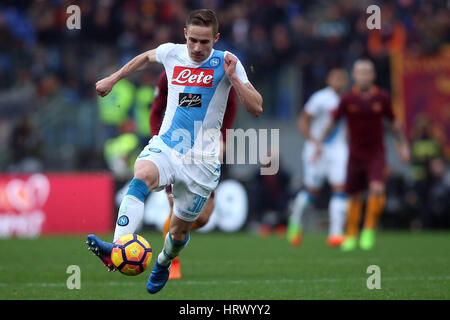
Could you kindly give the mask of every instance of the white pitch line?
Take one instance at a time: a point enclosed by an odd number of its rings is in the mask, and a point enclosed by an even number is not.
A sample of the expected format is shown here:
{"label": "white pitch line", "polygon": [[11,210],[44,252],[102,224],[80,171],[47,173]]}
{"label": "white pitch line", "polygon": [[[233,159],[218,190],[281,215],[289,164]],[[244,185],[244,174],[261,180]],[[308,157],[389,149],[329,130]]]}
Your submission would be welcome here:
{"label": "white pitch line", "polygon": [[[226,284],[239,285],[253,283],[271,284],[276,283],[304,283],[327,282],[338,282],[361,281],[368,280],[365,278],[354,278],[350,279],[338,278],[318,278],[316,279],[278,279],[256,280],[180,280],[176,280],[177,285],[215,285]],[[441,281],[450,280],[450,275],[448,276],[443,276],[419,278],[411,276],[409,277],[382,277],[381,281]],[[0,283],[0,287],[16,286],[37,287],[66,287],[66,283],[34,283],[30,282],[28,283],[16,283],[10,284],[4,283]],[[108,281],[104,282],[86,282],[89,286],[93,285],[100,286],[138,286],[142,283],[122,281]]]}

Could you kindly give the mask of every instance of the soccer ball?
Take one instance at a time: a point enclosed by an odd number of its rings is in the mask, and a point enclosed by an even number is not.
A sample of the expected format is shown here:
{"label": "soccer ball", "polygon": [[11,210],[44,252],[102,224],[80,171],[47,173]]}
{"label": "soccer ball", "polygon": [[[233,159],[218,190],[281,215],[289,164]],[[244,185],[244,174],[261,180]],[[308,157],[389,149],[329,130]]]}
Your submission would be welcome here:
{"label": "soccer ball", "polygon": [[150,264],[152,257],[152,250],[150,245],[142,236],[135,234],[128,234],[121,237],[116,241],[114,242],[111,255],[111,259],[115,267],[122,273],[129,276],[134,276],[143,272]]}

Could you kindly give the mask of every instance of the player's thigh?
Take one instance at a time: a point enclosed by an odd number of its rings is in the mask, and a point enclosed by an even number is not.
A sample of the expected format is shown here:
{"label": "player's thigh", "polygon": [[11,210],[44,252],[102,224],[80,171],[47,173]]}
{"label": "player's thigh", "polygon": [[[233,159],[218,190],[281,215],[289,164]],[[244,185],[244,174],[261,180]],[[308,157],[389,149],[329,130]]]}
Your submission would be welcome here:
{"label": "player's thigh", "polygon": [[166,192],[169,203],[171,210],[172,212],[173,206],[173,202],[172,187],[173,186],[169,185],[167,187],[166,185],[165,192]]}
{"label": "player's thigh", "polygon": [[369,163],[368,168],[369,192],[376,194],[383,194],[385,190],[385,184],[387,177],[387,169],[385,161],[385,157],[384,153],[380,152],[372,157]]}
{"label": "player's thigh", "polygon": [[211,163],[199,163],[195,164],[188,164],[179,166],[175,176],[175,181],[172,187],[172,191],[174,202],[173,215],[184,221],[191,222],[196,221],[207,204],[212,192],[217,186],[220,175],[220,170],[217,170],[217,164]]}
{"label": "player's thigh", "polygon": [[346,177],[345,188],[345,192],[350,196],[364,192],[368,187],[368,177],[367,166],[365,162],[363,161],[352,160],[350,159],[347,165]]}
{"label": "player's thigh", "polygon": [[207,203],[210,197],[211,192],[199,192],[199,190],[192,190],[192,186],[193,185],[189,186],[182,182],[173,184],[173,200],[174,204],[173,209],[173,215],[177,216],[180,219],[188,222],[192,222],[196,221],[200,214],[203,210]]}
{"label": "player's thigh", "polygon": [[157,167],[154,162],[150,161],[138,161],[135,163],[134,170],[134,178],[140,179],[144,181],[147,185],[149,187],[149,191],[154,189],[158,186],[159,178],[159,172]]}
{"label": "player's thigh", "polygon": [[140,154],[137,158],[135,163],[134,172],[135,177],[144,180],[152,189],[161,190],[166,186],[172,183],[174,179],[174,172],[175,172],[171,158],[171,151],[161,140],[157,135],[150,140],[148,145],[144,147]]}
{"label": "player's thigh", "polygon": [[207,224],[211,216],[214,209],[214,197],[211,196],[204,207],[196,221],[199,228]]}

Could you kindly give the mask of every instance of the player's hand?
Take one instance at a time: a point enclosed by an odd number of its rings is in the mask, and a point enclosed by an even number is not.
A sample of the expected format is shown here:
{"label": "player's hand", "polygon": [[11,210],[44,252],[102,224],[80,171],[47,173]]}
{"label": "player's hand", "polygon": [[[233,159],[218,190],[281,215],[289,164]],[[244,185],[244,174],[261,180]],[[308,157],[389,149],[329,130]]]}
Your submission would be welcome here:
{"label": "player's hand", "polygon": [[114,82],[110,77],[108,77],[101,80],[96,83],[96,91],[99,96],[103,97],[109,94],[113,87],[115,83]]}
{"label": "player's hand", "polygon": [[229,54],[228,53],[225,57],[224,65],[224,69],[227,76],[230,80],[235,72],[236,68],[237,60],[233,55]]}
{"label": "player's hand", "polygon": [[410,151],[408,145],[405,143],[403,143],[399,145],[399,149],[398,149],[401,161],[405,164],[410,162]]}
{"label": "player's hand", "polygon": [[313,141],[313,142],[315,146],[315,150],[311,160],[312,160],[313,164],[314,163],[318,160],[322,153],[322,144],[318,141]]}

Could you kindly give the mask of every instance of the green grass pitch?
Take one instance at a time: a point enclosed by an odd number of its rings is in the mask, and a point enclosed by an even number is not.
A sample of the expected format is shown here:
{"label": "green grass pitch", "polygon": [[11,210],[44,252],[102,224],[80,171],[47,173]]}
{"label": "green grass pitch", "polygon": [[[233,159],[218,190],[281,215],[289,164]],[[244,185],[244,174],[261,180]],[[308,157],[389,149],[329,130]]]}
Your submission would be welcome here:
{"label": "green grass pitch", "polygon": [[[368,252],[358,250],[344,254],[338,249],[326,247],[326,234],[306,233],[301,247],[293,248],[288,245],[285,239],[275,236],[264,238],[245,233],[212,233],[208,234],[192,233],[190,243],[181,256],[183,279],[170,280],[165,288],[157,295],[149,295],[146,291],[146,282],[162,245],[162,236],[155,232],[141,232],[151,244],[154,252],[151,266],[143,274],[133,277],[128,277],[117,272],[109,273],[97,257],[87,250],[84,236],[72,237],[42,237],[38,239],[0,239],[0,299],[176,299],[202,300],[215,299],[254,299],[258,300],[277,299],[450,299],[450,232],[382,232],[378,234],[376,248]],[[66,282],[69,276],[66,272],[68,265],[78,265],[81,270],[81,289],[67,289]],[[366,285],[368,276],[367,269],[369,265],[378,265],[381,271],[381,289],[369,290]],[[103,239],[111,239],[112,235],[103,235]]]}

